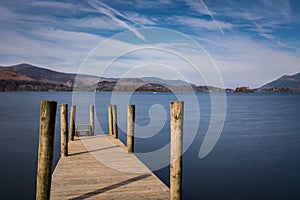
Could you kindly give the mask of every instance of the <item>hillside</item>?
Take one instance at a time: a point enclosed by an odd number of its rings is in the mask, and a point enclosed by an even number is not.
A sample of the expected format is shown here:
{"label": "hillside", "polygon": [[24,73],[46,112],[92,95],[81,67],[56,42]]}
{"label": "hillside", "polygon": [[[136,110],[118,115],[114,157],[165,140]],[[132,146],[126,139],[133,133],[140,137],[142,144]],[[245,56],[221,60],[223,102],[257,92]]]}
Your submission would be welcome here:
{"label": "hillside", "polygon": [[33,79],[29,77],[24,76],[13,71],[9,69],[5,68],[0,68],[0,80],[7,80],[24,81],[33,81]]}
{"label": "hillside", "polygon": [[7,67],[4,67],[7,69],[13,71],[19,75],[22,75],[29,78],[34,81],[39,81],[45,83],[59,84],[68,86],[72,86],[76,80],[78,84],[83,85],[91,86],[92,85],[99,80],[99,77],[87,75],[81,75],[66,73],[59,72],[39,67],[24,63],[23,64],[15,65]]}
{"label": "hillside", "polygon": [[31,78],[32,80],[45,82],[49,83],[60,84],[65,84],[69,83],[69,84],[74,82],[75,75],[71,74],[69,74],[53,71],[48,69],[42,68],[27,64],[18,64],[20,65],[16,65],[9,67],[6,68],[13,71],[14,71],[18,74]]}
{"label": "hillside", "polygon": [[300,73],[295,74],[290,76],[289,75],[285,75],[271,82],[266,84],[259,88],[258,89],[259,91],[263,90],[278,89],[287,88],[291,90],[300,91]]}

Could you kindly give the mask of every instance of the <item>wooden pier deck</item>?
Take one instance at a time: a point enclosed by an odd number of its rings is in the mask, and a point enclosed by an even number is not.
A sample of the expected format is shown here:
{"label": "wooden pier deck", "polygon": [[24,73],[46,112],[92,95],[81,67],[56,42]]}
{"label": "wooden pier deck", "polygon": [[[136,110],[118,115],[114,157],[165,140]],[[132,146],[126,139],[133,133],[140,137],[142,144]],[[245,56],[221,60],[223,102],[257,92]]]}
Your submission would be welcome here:
{"label": "wooden pier deck", "polygon": [[112,136],[104,135],[94,135],[96,136],[75,137],[75,141],[69,141],[69,157],[61,157],[52,175],[51,199],[70,199],[74,200],[91,199],[112,199],[116,200],[120,199],[124,200],[159,199],[169,199],[169,188],[162,182],[142,163],[138,159],[134,154],[128,154],[125,146],[118,140],[112,138]]}

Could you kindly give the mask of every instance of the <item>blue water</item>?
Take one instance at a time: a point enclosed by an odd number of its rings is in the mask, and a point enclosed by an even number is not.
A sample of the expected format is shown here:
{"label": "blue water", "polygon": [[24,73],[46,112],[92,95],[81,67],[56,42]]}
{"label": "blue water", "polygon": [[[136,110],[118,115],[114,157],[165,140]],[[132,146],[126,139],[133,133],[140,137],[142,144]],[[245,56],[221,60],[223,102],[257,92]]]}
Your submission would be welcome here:
{"label": "blue water", "polygon": [[[210,99],[208,93],[197,93],[200,112],[200,122],[194,113],[196,109],[194,104],[185,104],[185,124],[184,133],[185,137],[189,137],[191,127],[196,122],[199,126],[197,134],[192,143],[183,156],[183,199],[300,199],[300,94],[227,94],[227,112],[225,124],[221,136],[213,150],[205,158],[201,159],[197,156],[207,130],[211,116]],[[38,145],[39,119],[39,111],[40,101],[44,99],[53,100],[71,105],[72,101],[72,93],[14,92],[0,93],[0,155],[1,199],[35,199],[36,166]],[[151,129],[144,133],[135,133],[141,137],[136,139],[135,144],[137,155],[146,165],[151,166],[153,161],[145,157],[141,153],[151,152],[163,147],[169,143],[169,102],[177,99],[172,93],[134,93],[129,102],[136,105],[136,122],[140,127],[152,125]],[[107,105],[111,100],[111,93],[97,93],[94,99],[97,119],[96,132],[108,132],[107,121]],[[120,138],[125,144],[126,116],[126,106],[118,104],[118,118]],[[91,103],[87,100],[81,102],[77,114],[82,113],[77,118],[82,122],[88,119],[88,105]],[[55,141],[54,166],[58,162],[60,149],[59,144],[59,118],[57,116]],[[154,172],[167,184],[169,184],[169,167],[167,166]],[[154,109],[149,113],[149,108],[158,103],[165,111]],[[146,135],[159,129],[158,133],[150,137],[141,138]],[[162,159],[169,160],[168,155],[163,155]],[[127,93],[119,93],[120,98]],[[82,98],[89,94],[81,93]]]}

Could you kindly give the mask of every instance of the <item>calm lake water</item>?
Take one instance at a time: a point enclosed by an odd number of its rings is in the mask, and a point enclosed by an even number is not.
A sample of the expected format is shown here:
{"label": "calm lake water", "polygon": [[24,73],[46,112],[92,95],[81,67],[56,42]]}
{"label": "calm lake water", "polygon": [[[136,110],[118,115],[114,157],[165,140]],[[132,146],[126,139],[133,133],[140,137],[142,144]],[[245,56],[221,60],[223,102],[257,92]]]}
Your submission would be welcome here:
{"label": "calm lake water", "polygon": [[[197,93],[197,99],[200,105],[185,103],[185,125],[184,132],[185,138],[189,137],[191,126],[199,125],[196,135],[183,157],[183,199],[295,199],[300,199],[300,94],[227,94],[227,111],[225,124],[221,136],[213,150],[205,158],[199,159],[198,154],[209,124],[211,114],[209,93]],[[44,99],[55,100],[60,104],[65,103],[72,104],[72,93],[14,92],[1,92],[0,97],[0,155],[1,199],[35,199],[35,189],[39,126],[39,113],[40,101]],[[173,93],[134,93],[129,102],[136,105],[136,124],[142,127],[135,133],[141,137],[137,139],[135,144],[137,155],[149,167],[153,161],[143,155],[161,148],[169,143],[169,102],[177,99]],[[111,99],[111,93],[97,93],[94,99],[97,119],[96,133],[108,132],[107,117],[107,105]],[[126,116],[126,105],[118,105],[118,119],[120,131],[120,138],[125,144]],[[55,141],[54,165],[58,162],[60,152],[59,113],[57,113],[57,117]],[[76,118],[82,122],[88,122],[88,106],[91,102],[83,100],[77,110],[80,115]],[[168,185],[169,181],[169,167],[167,166],[156,171],[157,176]],[[200,122],[195,111],[200,108]],[[82,100],[89,93],[81,93]],[[118,97],[126,96],[126,93],[120,93]],[[169,160],[167,155],[162,159]],[[183,94],[188,98],[189,93]]]}

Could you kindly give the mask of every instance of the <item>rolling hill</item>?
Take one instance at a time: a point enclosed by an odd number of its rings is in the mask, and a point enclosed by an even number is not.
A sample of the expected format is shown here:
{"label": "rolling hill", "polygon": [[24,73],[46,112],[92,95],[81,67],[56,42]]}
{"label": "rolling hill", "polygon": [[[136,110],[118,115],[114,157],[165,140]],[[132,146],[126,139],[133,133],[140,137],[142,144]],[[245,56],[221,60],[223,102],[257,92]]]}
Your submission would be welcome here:
{"label": "rolling hill", "polygon": [[[135,88],[139,91],[170,91],[168,87],[177,89],[178,90],[182,90],[191,89],[192,84],[190,83],[179,80],[167,80],[153,77],[133,78],[124,78],[120,79],[116,78],[107,78],[87,75],[67,73],[58,72],[24,63],[6,67],[0,67],[0,90],[5,91],[13,91],[17,90],[26,91],[50,91],[48,90],[59,91],[84,90],[110,91],[114,90],[121,91],[130,91]],[[207,90],[207,87],[203,88],[195,87],[196,90]],[[76,88],[72,87],[76,84]]]}
{"label": "rolling hill", "polygon": [[290,76],[289,75],[285,75],[271,82],[266,84],[259,88],[257,89],[260,90],[267,90],[274,89],[287,88],[291,90],[300,91],[300,73],[295,74]]}
{"label": "rolling hill", "polygon": [[20,65],[15,65],[10,67],[6,67],[6,69],[13,71],[18,74],[28,77],[35,81],[40,81],[50,83],[58,84],[62,84],[73,83],[74,81],[75,75],[58,72],[43,68],[27,64],[18,64]]}
{"label": "rolling hill", "polygon": [[35,80],[31,78],[18,73],[7,68],[0,68],[0,80],[7,80],[24,81],[33,81]]}

